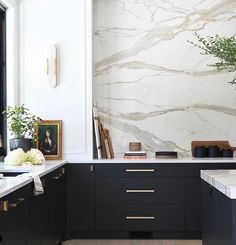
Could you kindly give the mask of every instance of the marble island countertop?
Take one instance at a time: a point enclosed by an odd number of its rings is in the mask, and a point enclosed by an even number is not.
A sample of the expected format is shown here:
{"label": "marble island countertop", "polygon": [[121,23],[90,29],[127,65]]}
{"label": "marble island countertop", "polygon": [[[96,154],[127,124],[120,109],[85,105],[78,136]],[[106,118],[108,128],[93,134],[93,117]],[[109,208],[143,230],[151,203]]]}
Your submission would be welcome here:
{"label": "marble island countertop", "polygon": [[236,199],[236,170],[201,170],[201,178],[215,188],[227,196],[232,199]]}
{"label": "marble island countertop", "polygon": [[[0,163],[0,173],[11,173],[30,173],[39,175],[41,177],[49,173],[66,164],[68,162],[64,160],[60,160],[62,161],[46,161],[46,164],[37,166],[6,166],[2,163]],[[23,177],[19,175],[16,177],[6,177],[0,178],[0,198],[1,198],[32,182],[32,179],[27,177]]]}

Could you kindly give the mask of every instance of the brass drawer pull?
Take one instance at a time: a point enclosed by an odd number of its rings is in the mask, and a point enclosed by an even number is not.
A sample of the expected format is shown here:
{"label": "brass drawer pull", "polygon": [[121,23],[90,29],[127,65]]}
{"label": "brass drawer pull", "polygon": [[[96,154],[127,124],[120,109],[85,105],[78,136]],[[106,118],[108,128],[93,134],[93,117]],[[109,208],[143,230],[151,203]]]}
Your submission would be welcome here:
{"label": "brass drawer pull", "polygon": [[52,178],[55,180],[56,180],[60,179],[63,174],[59,174],[59,175]]}
{"label": "brass drawer pull", "polygon": [[61,170],[61,174],[64,175],[65,173],[65,168],[62,168]]}
{"label": "brass drawer pull", "polygon": [[125,191],[127,192],[125,193],[153,193],[156,191],[152,189],[141,190],[129,189]]}
{"label": "brass drawer pull", "polygon": [[155,216],[128,216],[127,215],[126,220],[154,220],[155,218]]}
{"label": "brass drawer pull", "polygon": [[155,169],[126,169],[126,172],[155,172]]}
{"label": "brass drawer pull", "polygon": [[9,207],[15,208],[19,207],[17,206],[22,203],[22,201],[23,203],[25,199],[23,198],[18,198],[15,203],[9,203]]}
{"label": "brass drawer pull", "polygon": [[0,204],[0,211],[3,212],[7,212],[9,207],[8,202],[9,201],[1,201]]}

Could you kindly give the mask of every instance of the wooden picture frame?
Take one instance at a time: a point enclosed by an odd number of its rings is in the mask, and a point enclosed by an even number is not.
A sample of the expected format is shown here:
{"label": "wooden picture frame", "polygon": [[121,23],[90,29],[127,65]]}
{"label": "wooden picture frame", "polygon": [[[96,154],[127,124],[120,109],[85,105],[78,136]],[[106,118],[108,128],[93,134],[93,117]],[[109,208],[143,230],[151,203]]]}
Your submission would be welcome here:
{"label": "wooden picture frame", "polygon": [[62,121],[60,120],[44,120],[46,121],[41,121],[38,125],[36,129],[36,148],[40,150],[44,155],[46,160],[61,160],[62,158]]}

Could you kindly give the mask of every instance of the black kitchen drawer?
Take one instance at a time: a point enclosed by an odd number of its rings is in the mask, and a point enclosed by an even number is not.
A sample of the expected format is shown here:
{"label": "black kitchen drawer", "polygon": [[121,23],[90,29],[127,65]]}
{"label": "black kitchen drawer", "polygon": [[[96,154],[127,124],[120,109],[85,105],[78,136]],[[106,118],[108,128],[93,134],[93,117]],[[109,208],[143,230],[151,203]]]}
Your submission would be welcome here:
{"label": "black kitchen drawer", "polygon": [[200,203],[201,201],[201,179],[198,177],[186,177],[185,180],[185,202],[188,203]]}
{"label": "black kitchen drawer", "polygon": [[135,205],[97,205],[96,212],[96,227],[97,231],[185,231],[185,214],[184,205],[141,205],[137,204]]}
{"label": "black kitchen drawer", "polygon": [[183,177],[184,175],[184,165],[182,164],[165,164],[137,163],[130,163],[116,164],[112,163],[114,164],[100,164],[96,165],[96,175],[98,178],[115,177],[119,178],[125,177],[132,178],[161,177]]}
{"label": "black kitchen drawer", "polygon": [[154,203],[184,203],[184,178],[123,178],[119,178],[114,179],[108,178],[98,178],[96,184],[96,197],[97,203]]}

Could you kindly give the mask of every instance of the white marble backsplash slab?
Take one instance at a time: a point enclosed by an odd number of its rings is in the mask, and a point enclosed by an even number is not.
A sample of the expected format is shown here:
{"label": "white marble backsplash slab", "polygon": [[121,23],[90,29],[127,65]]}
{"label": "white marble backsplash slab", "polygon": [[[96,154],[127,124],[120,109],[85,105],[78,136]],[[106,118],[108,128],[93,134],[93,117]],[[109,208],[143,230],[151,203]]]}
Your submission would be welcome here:
{"label": "white marble backsplash slab", "polygon": [[121,156],[128,148],[128,142],[138,140],[143,143],[143,147],[150,154],[158,150],[176,150],[183,156],[190,156],[191,140],[228,140],[236,146],[236,87],[226,83],[233,78],[234,74],[220,73],[206,65],[214,62],[214,58],[200,55],[200,50],[190,45],[186,40],[194,40],[193,33],[198,32],[204,36],[217,34],[225,36],[236,35],[236,0],[182,0],[178,1],[172,0],[94,0],[94,96],[103,120],[110,131],[116,156]]}

